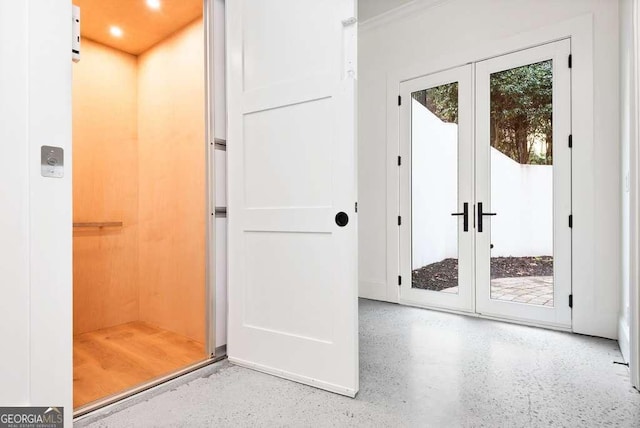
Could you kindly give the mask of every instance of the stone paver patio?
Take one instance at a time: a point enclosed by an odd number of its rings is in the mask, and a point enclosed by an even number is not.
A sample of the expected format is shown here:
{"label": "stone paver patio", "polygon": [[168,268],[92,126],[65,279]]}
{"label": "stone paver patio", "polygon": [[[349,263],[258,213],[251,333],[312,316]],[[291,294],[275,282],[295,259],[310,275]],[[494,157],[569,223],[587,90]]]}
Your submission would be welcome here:
{"label": "stone paver patio", "polygon": [[[491,280],[491,298],[499,300],[553,307],[553,276],[533,276],[529,277],[496,278]],[[458,293],[458,287],[451,287],[440,291],[447,293]]]}
{"label": "stone paver patio", "polygon": [[523,303],[541,305],[553,307],[553,276],[540,276],[536,277],[519,277],[491,279],[491,296],[493,299]]}

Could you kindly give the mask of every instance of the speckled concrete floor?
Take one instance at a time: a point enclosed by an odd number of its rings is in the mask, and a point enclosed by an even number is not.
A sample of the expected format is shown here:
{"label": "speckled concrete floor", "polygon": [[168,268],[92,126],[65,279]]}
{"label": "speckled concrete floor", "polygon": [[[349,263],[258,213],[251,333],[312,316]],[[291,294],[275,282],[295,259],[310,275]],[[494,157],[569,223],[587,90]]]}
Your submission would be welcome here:
{"label": "speckled concrete floor", "polygon": [[551,331],[365,300],[360,301],[360,351],[361,389],[356,399],[347,398],[221,362],[167,385],[152,393],[115,406],[77,422],[77,426],[107,427],[190,426],[315,426],[527,427],[531,426],[560,427],[640,427],[640,393],[630,387],[627,367],[612,363],[622,359],[615,341]]}

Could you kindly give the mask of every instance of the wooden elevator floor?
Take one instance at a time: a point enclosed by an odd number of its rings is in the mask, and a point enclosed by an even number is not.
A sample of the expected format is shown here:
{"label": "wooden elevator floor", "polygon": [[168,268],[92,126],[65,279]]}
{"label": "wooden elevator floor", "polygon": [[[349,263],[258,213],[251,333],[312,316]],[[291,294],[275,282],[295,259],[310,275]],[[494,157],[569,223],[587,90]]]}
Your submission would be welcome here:
{"label": "wooden elevator floor", "polygon": [[204,359],[205,353],[203,344],[181,335],[155,327],[140,321],[136,321],[112,327],[75,335],[73,352],[74,368],[73,396],[75,408],[88,403],[131,388],[143,383],[173,372]]}

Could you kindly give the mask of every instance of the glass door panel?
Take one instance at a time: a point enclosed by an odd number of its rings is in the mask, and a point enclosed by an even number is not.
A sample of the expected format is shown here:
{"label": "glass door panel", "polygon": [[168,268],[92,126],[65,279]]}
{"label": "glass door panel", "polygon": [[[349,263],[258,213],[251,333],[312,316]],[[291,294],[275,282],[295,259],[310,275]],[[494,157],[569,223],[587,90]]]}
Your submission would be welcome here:
{"label": "glass door panel", "polygon": [[553,60],[548,60],[490,74],[489,78],[490,90],[490,195],[492,210],[500,213],[500,219],[495,221],[491,230],[490,295],[492,299],[553,307],[553,141],[552,122]]}
{"label": "glass door panel", "polygon": [[568,301],[571,286],[570,275],[570,230],[567,223],[570,211],[570,150],[566,143],[570,132],[570,71],[566,66],[571,44],[566,40],[483,61],[476,65],[476,202],[477,206],[476,261],[477,308],[482,314],[570,327],[570,312]]}
{"label": "glass door panel", "polygon": [[[458,81],[447,84],[418,91],[412,93],[411,108],[412,127],[411,132],[411,155],[412,181],[411,206],[412,246],[411,287],[419,289],[458,294],[458,219],[451,216],[445,207],[456,207],[458,198]],[[467,223],[469,216],[467,203]],[[445,209],[433,209],[437,207]]]}
{"label": "glass door panel", "polygon": [[471,98],[471,66],[459,68],[413,80],[402,84],[401,127],[401,151],[407,164],[401,171],[401,202],[402,222],[406,227],[401,228],[402,251],[401,260],[402,277],[410,280],[401,284],[400,296],[402,301],[410,304],[471,311],[473,307],[472,285],[473,279],[472,237],[473,233],[472,193]]}

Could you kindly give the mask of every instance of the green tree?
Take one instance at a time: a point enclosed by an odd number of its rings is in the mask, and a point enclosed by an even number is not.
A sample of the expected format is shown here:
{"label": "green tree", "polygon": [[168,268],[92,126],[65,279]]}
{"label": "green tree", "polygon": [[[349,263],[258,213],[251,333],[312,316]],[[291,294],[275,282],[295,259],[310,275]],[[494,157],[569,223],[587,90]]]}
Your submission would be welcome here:
{"label": "green tree", "polygon": [[431,88],[413,93],[413,98],[422,104],[443,121],[449,123],[458,123],[458,82],[453,83]]}
{"label": "green tree", "polygon": [[[552,164],[553,143],[552,138],[552,61],[549,60],[491,74],[490,81],[490,137],[492,146],[521,164]],[[458,123],[458,87],[457,82],[413,93],[413,98],[417,100],[442,120],[451,123]]]}
{"label": "green tree", "polygon": [[[499,72],[491,75],[491,96],[490,115],[491,145],[513,159],[523,164],[552,164],[552,60],[542,62]],[[539,149],[539,153],[533,152],[535,147]]]}

